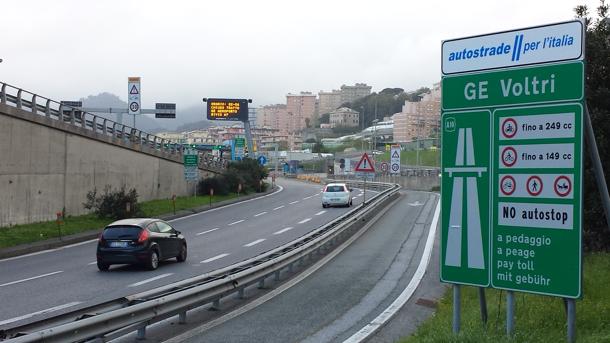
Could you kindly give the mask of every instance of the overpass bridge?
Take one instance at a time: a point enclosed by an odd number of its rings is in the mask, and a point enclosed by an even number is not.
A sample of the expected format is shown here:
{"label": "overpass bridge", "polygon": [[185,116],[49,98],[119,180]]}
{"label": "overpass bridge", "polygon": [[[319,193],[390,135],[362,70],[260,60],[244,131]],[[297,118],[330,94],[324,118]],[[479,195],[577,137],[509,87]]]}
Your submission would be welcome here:
{"label": "overpass bridge", "polygon": [[[63,104],[0,81],[0,204],[0,227],[18,224],[52,220],[58,211],[64,210],[69,216],[87,213],[82,204],[86,201],[86,194],[95,188],[102,189],[107,185],[117,188],[123,185],[136,189],[142,201],[186,195],[190,193],[193,186],[186,183],[183,174],[183,147],[146,132]],[[227,160],[213,158],[208,154],[201,154],[199,167],[200,177],[222,172],[227,166]]]}

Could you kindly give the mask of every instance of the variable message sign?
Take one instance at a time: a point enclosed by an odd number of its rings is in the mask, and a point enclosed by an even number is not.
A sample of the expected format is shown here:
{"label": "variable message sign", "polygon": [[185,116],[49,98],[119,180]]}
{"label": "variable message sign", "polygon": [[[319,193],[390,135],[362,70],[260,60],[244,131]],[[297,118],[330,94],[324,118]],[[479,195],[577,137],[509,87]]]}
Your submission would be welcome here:
{"label": "variable message sign", "polygon": [[248,99],[207,99],[207,119],[210,120],[235,121],[248,121]]}

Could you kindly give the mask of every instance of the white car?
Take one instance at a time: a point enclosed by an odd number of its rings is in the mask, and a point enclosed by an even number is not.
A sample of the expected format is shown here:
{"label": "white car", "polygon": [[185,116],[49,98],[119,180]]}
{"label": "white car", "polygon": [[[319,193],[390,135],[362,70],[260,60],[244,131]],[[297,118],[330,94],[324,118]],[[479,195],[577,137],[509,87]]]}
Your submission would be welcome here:
{"label": "white car", "polygon": [[348,207],[352,205],[352,200],[351,191],[345,183],[330,183],[325,186],[322,195],[322,207],[324,208],[332,206],[348,206]]}

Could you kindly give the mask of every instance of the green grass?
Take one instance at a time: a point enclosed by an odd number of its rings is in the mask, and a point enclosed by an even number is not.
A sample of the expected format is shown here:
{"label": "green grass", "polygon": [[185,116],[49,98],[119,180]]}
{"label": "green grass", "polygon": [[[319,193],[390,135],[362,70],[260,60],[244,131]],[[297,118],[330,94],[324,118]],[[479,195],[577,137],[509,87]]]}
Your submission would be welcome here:
{"label": "green grass", "polygon": [[[461,330],[458,335],[452,335],[452,293],[450,288],[441,300],[435,315],[419,327],[415,334],[402,340],[403,343],[420,342],[547,342],[566,342],[566,318],[562,298],[543,296],[516,292],[515,319],[515,334],[513,339],[508,339],[505,333],[506,318],[505,314],[506,292],[489,289],[486,292],[489,319],[486,327],[481,324],[477,288],[473,287],[462,287],[462,317]],[[576,333],[578,342],[610,342],[610,296],[607,288],[610,283],[610,253],[593,253],[586,255],[584,261],[583,298],[576,301]]]}
{"label": "green grass", "polygon": [[[425,166],[438,167],[440,162],[439,158],[440,156],[440,150],[432,150],[429,149],[425,150],[419,150],[419,166]],[[409,165],[413,166],[418,164],[416,162],[417,158],[417,151],[401,151],[401,164],[405,165]],[[384,161],[389,162],[390,158],[390,152],[386,152],[378,156],[377,161]]]}
{"label": "green grass", "polygon": [[[0,248],[4,248],[48,239],[58,237],[59,235],[58,224],[54,221],[48,221],[0,228]],[[91,213],[87,215],[73,216],[68,216],[61,225],[61,234],[66,235],[78,233],[102,228],[114,220],[100,219]],[[160,199],[140,203],[140,205],[145,217],[156,217],[165,214],[172,214],[174,210],[171,199]],[[209,204],[209,196],[201,196],[195,197],[192,196],[188,197],[176,197],[176,211],[193,208]],[[216,195],[212,197],[212,203],[223,201],[237,197],[236,193],[223,196]]]}

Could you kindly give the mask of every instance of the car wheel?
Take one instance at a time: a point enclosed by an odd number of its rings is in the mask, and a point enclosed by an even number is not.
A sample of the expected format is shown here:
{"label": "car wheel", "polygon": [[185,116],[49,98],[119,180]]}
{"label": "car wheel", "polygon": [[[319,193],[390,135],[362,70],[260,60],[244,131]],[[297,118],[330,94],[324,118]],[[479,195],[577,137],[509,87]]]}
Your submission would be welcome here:
{"label": "car wheel", "polygon": [[178,262],[183,262],[186,260],[187,256],[187,248],[186,244],[183,244],[179,254],[176,258]]}
{"label": "car wheel", "polygon": [[99,261],[97,261],[97,266],[100,271],[104,272],[109,270],[109,264],[106,264]]}
{"label": "car wheel", "polygon": [[349,205],[350,206],[354,205],[353,204],[352,198],[351,200],[350,198]]}
{"label": "car wheel", "polygon": [[322,204],[322,206],[323,208],[327,208],[327,205],[326,204]]}
{"label": "car wheel", "polygon": [[150,270],[154,270],[158,268],[159,262],[159,255],[157,251],[158,250],[152,250],[150,253],[148,262],[147,263],[146,267]]}

